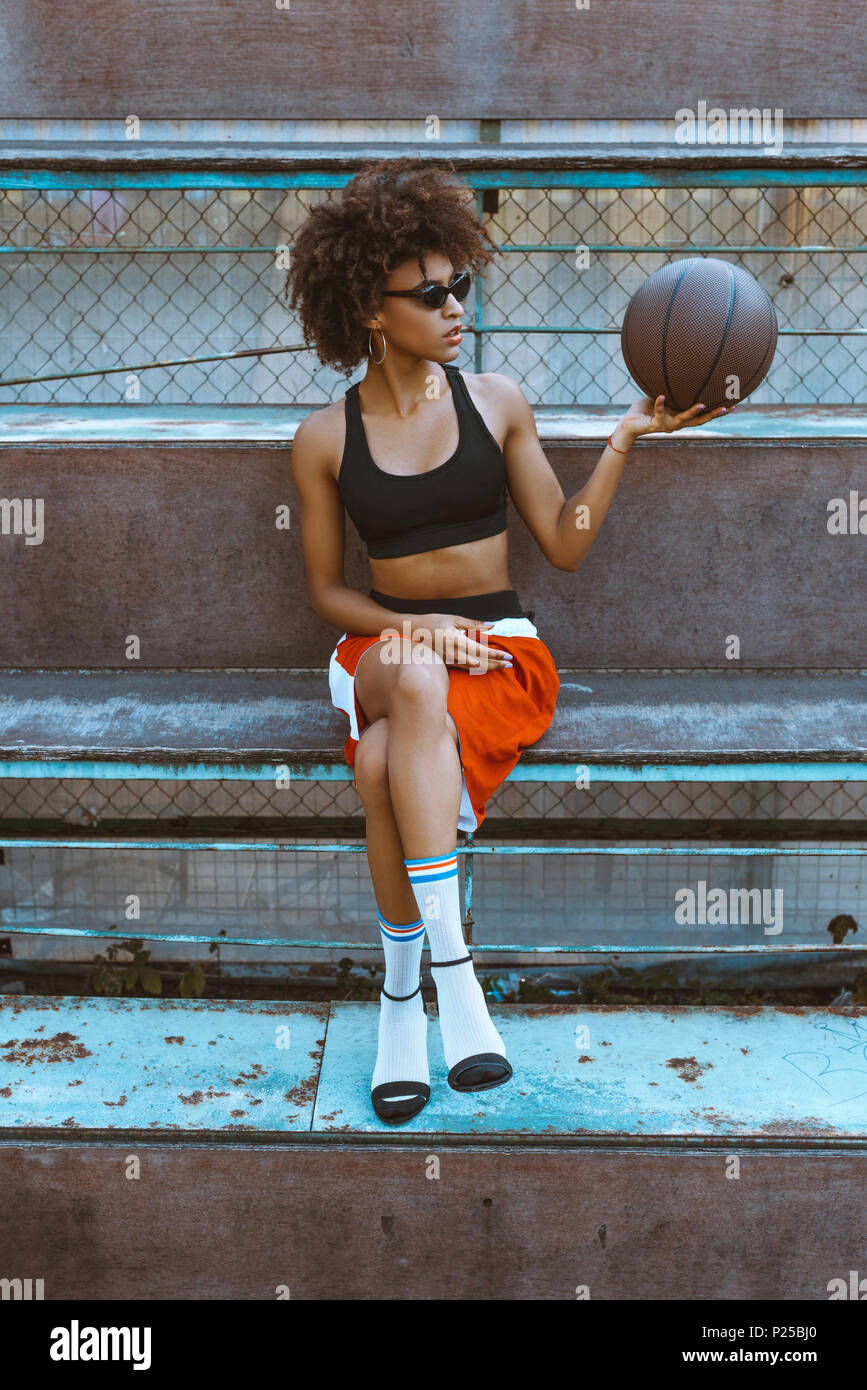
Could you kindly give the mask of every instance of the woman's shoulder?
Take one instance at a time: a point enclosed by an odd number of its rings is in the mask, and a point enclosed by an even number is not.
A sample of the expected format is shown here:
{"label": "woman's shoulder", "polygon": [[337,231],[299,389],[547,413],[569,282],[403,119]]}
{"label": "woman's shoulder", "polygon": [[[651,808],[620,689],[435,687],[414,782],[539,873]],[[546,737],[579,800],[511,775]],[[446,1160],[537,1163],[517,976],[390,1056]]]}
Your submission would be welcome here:
{"label": "woman's shoulder", "polygon": [[482,416],[496,439],[503,440],[518,419],[522,408],[526,408],[528,403],[520,384],[511,378],[497,372],[471,373],[462,371],[461,375],[473,404]]}
{"label": "woman's shoulder", "polygon": [[461,376],[476,403],[482,400],[491,404],[507,406],[512,403],[527,399],[519,383],[510,377],[506,377],[499,371],[461,371]]}
{"label": "woman's shoulder", "polygon": [[342,395],[339,400],[331,402],[310,412],[297,424],[292,441],[293,468],[303,469],[308,475],[324,470],[336,480],[342,458],[345,442],[345,404]]}

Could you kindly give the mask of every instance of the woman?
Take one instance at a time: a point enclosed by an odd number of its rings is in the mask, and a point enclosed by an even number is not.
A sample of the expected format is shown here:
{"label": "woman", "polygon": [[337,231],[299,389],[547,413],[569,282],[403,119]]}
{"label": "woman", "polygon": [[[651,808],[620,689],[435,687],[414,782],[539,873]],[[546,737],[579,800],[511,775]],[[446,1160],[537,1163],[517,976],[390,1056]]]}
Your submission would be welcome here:
{"label": "woman", "polygon": [[[420,971],[423,937],[428,934],[449,1086],[465,1093],[502,1085],[513,1075],[503,1042],[490,1018],[463,936],[455,852],[457,829],[477,829],[485,816],[485,803],[518,761],[522,748],[539,740],[553,719],[559,682],[553,659],[510,583],[507,558],[506,491],[546,557],[559,571],[577,571],[605,518],[633,441],[640,435],[698,424],[727,412],[722,407],[703,416],[701,404],[676,415],[645,397],[635,403],[617,426],[586,485],[568,501],[540,446],[530,406],[517,383],[497,373],[463,376],[454,366],[470,278],[497,252],[474,209],[472,192],[423,159],[368,161],[340,196],[316,206],[296,236],[288,282],[308,347],[347,375],[366,357],[366,375],[338,401],[306,417],[295,432],[291,466],[302,504],[302,540],[310,601],[318,616],[343,632],[329,661],[331,700],[351,721],[344,751],[365,809],[368,858],[386,961],[371,1102],[385,1123],[402,1124],[422,1109],[431,1095]],[[343,574],[346,512],[368,546],[373,587],[367,596],[346,587]]]}

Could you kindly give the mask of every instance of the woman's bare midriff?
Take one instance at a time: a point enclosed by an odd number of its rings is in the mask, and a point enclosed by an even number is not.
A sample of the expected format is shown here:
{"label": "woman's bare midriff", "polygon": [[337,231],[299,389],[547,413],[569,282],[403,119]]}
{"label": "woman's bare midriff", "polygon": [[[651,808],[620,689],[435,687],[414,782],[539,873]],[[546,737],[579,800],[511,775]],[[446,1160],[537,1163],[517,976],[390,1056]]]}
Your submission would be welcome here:
{"label": "woman's bare midriff", "polygon": [[507,532],[463,544],[400,557],[381,559],[370,558],[371,586],[381,593],[408,599],[442,598],[450,595],[456,600],[461,596],[511,589],[507,561]]}

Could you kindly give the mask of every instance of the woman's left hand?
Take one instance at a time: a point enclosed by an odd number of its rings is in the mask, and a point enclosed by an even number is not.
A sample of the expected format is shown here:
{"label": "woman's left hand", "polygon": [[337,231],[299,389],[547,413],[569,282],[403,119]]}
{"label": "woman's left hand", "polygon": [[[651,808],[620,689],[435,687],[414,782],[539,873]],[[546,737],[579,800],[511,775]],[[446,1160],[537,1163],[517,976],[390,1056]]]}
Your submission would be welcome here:
{"label": "woman's left hand", "polygon": [[655,402],[645,395],[633,404],[621,422],[624,429],[634,437],[656,432],[670,433],[685,427],[699,425],[723,415],[730,413],[734,406],[717,408],[706,412],[703,403],[699,403],[688,409],[674,414],[665,404],[665,396],[658,396]]}

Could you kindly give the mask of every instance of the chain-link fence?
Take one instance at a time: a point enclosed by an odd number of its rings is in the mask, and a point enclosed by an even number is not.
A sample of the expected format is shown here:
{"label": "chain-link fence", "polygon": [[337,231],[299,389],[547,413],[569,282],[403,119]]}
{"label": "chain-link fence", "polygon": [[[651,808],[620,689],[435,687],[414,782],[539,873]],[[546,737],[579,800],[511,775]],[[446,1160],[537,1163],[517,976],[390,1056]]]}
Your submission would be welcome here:
{"label": "chain-link fence", "polygon": [[[800,834],[867,833],[867,781],[834,781],[632,782],[592,781],[586,789],[571,782],[536,781],[508,778],[489,798],[480,840],[495,829],[502,836],[516,822],[538,821],[537,835],[558,822],[597,833],[608,827],[622,837],[648,830],[683,835],[699,825],[732,835],[753,830],[760,836],[784,839]],[[351,780],[305,781],[296,778],[283,788],[270,780],[177,778],[133,779],[35,777],[0,779],[0,832],[12,834],[13,827],[30,827],[36,835],[79,828],[113,836],[147,828],[173,834],[212,831],[272,834],[301,833],[309,821],[326,835],[345,823],[353,833],[363,834],[363,806]]]}
{"label": "chain-link fence", "polygon": [[[459,844],[464,906],[472,906],[473,938],[482,951],[512,950],[543,961],[550,951],[647,953],[711,948],[831,947],[830,922],[844,923],[841,943],[856,947],[867,907],[867,782],[600,782],[585,789],[566,784],[506,780],[490,800],[485,824],[471,856]],[[149,832],[151,839],[177,839],[177,849],[32,845],[6,848],[0,874],[0,936],[9,931],[17,958],[89,960],[113,938],[158,939],[161,957],[184,959],[225,933],[224,960],[248,961],[268,959],[290,961],[379,949],[374,898],[364,848],[362,807],[351,782],[296,783],[278,790],[272,782],[239,780],[6,778],[0,781],[0,835],[118,837]],[[752,894],[751,914],[734,921],[678,923],[677,895],[702,884],[727,894]],[[287,850],[233,848],[232,836],[286,838]],[[183,846],[184,837],[198,841],[211,833],[224,843],[218,852]],[[608,843],[611,851],[578,855],[557,850]],[[515,853],[490,853],[481,848],[519,839]],[[748,843],[780,848],[774,853],[743,857]],[[691,847],[677,858],[659,856],[659,847],[683,845]]]}
{"label": "chain-link fence", "polygon": [[[0,403],[320,404],[332,400],[345,379],[319,365],[313,350],[195,364],[191,358],[302,344],[300,328],[285,304],[278,249],[287,248],[314,203],[330,195],[324,188],[115,188],[100,190],[8,189],[0,192],[0,377],[4,382],[125,366],[127,372],[0,386]],[[628,301],[645,278],[669,260],[696,254],[729,258],[754,274],[774,303],[780,331],[773,369],[750,399],[754,404],[854,404],[867,400],[867,364],[859,347],[867,301],[867,192],[862,184],[712,187],[703,187],[504,187],[477,192],[479,210],[501,254],[477,282],[467,306],[467,332],[458,366],[475,371],[508,371],[537,406],[627,405],[636,394],[621,357],[619,329]],[[151,361],[183,363],[140,370]],[[586,247],[586,267],[576,253]]]}

